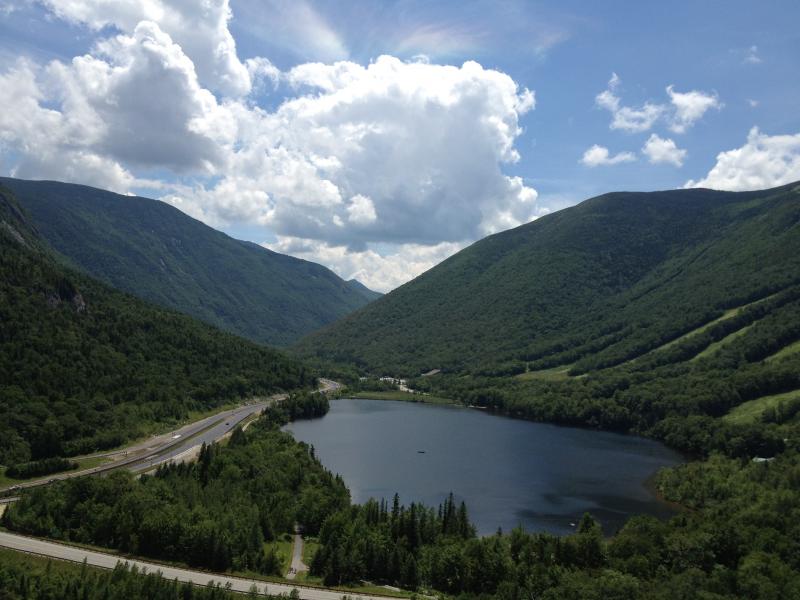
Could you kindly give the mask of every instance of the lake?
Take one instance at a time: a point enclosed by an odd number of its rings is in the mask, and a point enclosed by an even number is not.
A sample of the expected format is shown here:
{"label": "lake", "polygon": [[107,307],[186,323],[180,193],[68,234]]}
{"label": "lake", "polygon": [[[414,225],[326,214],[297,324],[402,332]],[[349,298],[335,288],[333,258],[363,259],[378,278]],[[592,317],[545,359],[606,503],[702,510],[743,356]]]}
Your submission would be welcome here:
{"label": "lake", "polygon": [[292,432],[296,439],[313,445],[320,460],[328,469],[341,475],[358,504],[372,497],[390,500],[397,491],[403,503],[422,502],[436,508],[450,492],[467,503],[470,517],[482,535],[493,533],[500,526],[505,532],[520,524],[528,530],[561,534],[570,533],[584,512],[589,512],[600,521],[606,533],[613,533],[633,514],[648,514],[664,518],[675,513],[667,504],[658,500],[645,484],[658,469],[682,463],[682,457],[658,442],[638,437],[517,420],[460,407],[389,401],[344,399],[332,401],[330,412],[322,418],[291,423],[285,429]]}

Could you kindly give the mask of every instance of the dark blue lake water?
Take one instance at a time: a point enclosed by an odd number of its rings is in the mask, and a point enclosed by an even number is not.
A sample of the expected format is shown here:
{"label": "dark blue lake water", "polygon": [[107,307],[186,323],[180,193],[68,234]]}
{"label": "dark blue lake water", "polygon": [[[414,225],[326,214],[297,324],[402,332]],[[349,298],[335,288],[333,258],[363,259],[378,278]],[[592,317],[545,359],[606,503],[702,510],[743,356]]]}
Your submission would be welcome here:
{"label": "dark blue lake water", "polygon": [[292,423],[285,428],[299,440],[313,445],[323,465],[342,476],[357,503],[372,497],[391,499],[396,491],[403,502],[420,501],[435,507],[452,491],[458,500],[466,501],[470,516],[481,534],[493,533],[500,526],[505,532],[521,523],[528,530],[562,534],[572,532],[581,515],[588,511],[600,521],[607,533],[614,533],[633,513],[669,517],[673,509],[656,499],[645,484],[658,469],[682,463],[681,456],[655,441],[636,437],[515,420],[465,408],[385,401],[348,399],[332,401],[330,412],[323,418]]}

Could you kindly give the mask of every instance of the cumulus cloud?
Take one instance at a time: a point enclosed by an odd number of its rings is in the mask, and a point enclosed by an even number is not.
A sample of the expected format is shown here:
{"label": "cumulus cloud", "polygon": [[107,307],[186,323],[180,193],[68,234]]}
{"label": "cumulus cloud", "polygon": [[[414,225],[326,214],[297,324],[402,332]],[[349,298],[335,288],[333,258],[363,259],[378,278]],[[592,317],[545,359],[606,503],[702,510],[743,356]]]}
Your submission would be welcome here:
{"label": "cumulus cloud", "polygon": [[778,135],[770,136],[760,132],[757,127],[753,127],[748,134],[747,142],[739,148],[719,153],[715,164],[704,179],[688,181],[684,187],[704,187],[716,189],[737,191],[754,190],[769,188],[800,180],[800,133],[792,135]]}
{"label": "cumulus cloud", "polygon": [[[217,43],[220,54],[209,58],[204,47],[178,18],[187,7],[180,1],[120,2],[47,0],[60,17],[98,29],[113,26],[85,55],[41,65],[21,61],[0,75],[0,102],[15,109],[0,113],[0,138],[11,172],[22,177],[46,177],[96,185],[125,193],[145,186],[158,191],[162,199],[214,226],[257,224],[281,240],[307,240],[297,252],[316,253],[320,260],[387,271],[359,277],[382,290],[416,270],[399,268],[403,259],[425,269],[445,253],[490,233],[525,223],[538,215],[537,192],[520,178],[504,174],[504,166],[520,159],[514,143],[522,133],[520,118],[535,107],[534,93],[518,86],[510,76],[472,61],[453,67],[381,56],[366,66],[350,62],[302,64],[282,74],[265,57],[239,62],[233,45],[227,43],[228,0],[209,1],[202,11],[208,44]],[[288,95],[274,108],[259,108],[253,95],[234,95],[260,85],[283,86]]]}
{"label": "cumulus cloud", "polygon": [[630,152],[621,152],[611,157],[608,148],[595,144],[585,151],[580,161],[583,164],[590,167],[605,166],[628,162],[632,162],[636,160],[636,156]]}
{"label": "cumulus cloud", "polygon": [[377,217],[374,205],[371,199],[358,193],[357,195],[352,198],[350,205],[347,207],[348,217],[349,221],[357,225],[367,225],[376,221]]}
{"label": "cumulus cloud", "polygon": [[653,164],[664,163],[668,163],[678,167],[682,166],[687,154],[687,150],[678,148],[675,142],[671,139],[665,139],[660,137],[656,134],[651,134],[642,149],[642,153],[648,157],[649,162]]}
{"label": "cumulus cloud", "polygon": [[14,149],[18,157],[10,171],[13,176],[58,179],[93,184],[124,193],[137,181],[131,173],[117,163],[91,149],[92,144],[103,136],[104,126],[89,109],[76,102],[70,115],[44,106],[45,96],[36,77],[44,75],[36,65],[20,60],[13,68],[0,75],[0,105],[15,109],[0,111],[0,140],[6,146]]}
{"label": "cumulus cloud", "polygon": [[629,132],[640,132],[649,130],[662,115],[665,109],[663,105],[647,102],[638,108],[622,105],[621,100],[616,91],[620,83],[620,79],[616,73],[612,73],[612,77],[609,81],[608,88],[596,96],[595,101],[597,106],[607,110],[612,114],[611,129],[619,129]]}
{"label": "cumulus cloud", "polygon": [[224,162],[223,145],[234,140],[236,125],[228,111],[219,105],[213,94],[199,85],[192,62],[158,25],[143,20],[130,35],[122,34],[99,42],[93,53],[76,57],[69,63],[54,61],[44,67],[22,61],[2,76],[4,105],[15,107],[0,119],[0,136],[15,147],[21,159],[15,171],[20,176],[57,177],[105,185],[112,189],[125,191],[137,180],[122,166],[167,168],[180,172],[197,170],[209,173]]}
{"label": "cumulus cloud", "polygon": [[237,96],[249,93],[251,89],[251,79],[247,68],[238,58],[234,39],[228,28],[231,12],[228,0],[211,0],[200,3],[182,0],[177,1],[161,0],[43,0],[45,4],[59,17],[70,22],[86,25],[97,30],[111,26],[131,35],[142,21],[153,21],[178,44],[186,55],[190,57],[198,72],[200,81],[209,88],[227,95]]}
{"label": "cumulus cloud", "polygon": [[[237,150],[230,155],[225,176],[214,187],[182,194],[181,206],[195,213],[229,222],[256,218],[279,235],[323,241],[361,251],[371,242],[433,244],[471,239],[530,220],[536,213],[536,192],[517,178],[504,175],[500,166],[520,158],[513,144],[520,132],[519,117],[534,107],[534,95],[527,90],[520,90],[509,76],[469,61],[460,67],[401,61],[384,55],[366,67],[346,61],[328,65],[313,62],[292,69],[285,77],[301,94],[284,102],[275,112],[253,111],[239,114],[242,132]],[[257,191],[266,194],[257,209],[252,199]]]}
{"label": "cumulus cloud", "polygon": [[617,91],[622,82],[616,73],[613,73],[606,89],[595,97],[595,105],[610,112],[613,117],[609,128],[622,130],[631,133],[649,131],[661,118],[669,124],[669,128],[676,133],[683,133],[693,126],[709,110],[713,108],[719,110],[723,106],[716,95],[694,90],[684,93],[675,91],[673,84],[666,88],[670,104],[647,102],[638,107],[624,106]]}
{"label": "cumulus cloud", "polygon": [[371,289],[382,292],[387,292],[417,276],[463,248],[467,244],[445,242],[433,245],[405,244],[396,246],[388,253],[382,254],[370,249],[354,252],[344,246],[331,245],[319,241],[288,237],[280,237],[277,242],[263,245],[274,251],[291,255],[328,266],[341,277],[347,280],[356,279]]}
{"label": "cumulus cloud", "polygon": [[713,109],[720,110],[722,106],[716,94],[708,94],[700,91],[694,90],[684,93],[678,92],[674,90],[674,86],[671,85],[666,88],[671,103],[674,108],[674,112],[670,126],[670,129],[676,133],[683,133],[695,124],[708,110]]}

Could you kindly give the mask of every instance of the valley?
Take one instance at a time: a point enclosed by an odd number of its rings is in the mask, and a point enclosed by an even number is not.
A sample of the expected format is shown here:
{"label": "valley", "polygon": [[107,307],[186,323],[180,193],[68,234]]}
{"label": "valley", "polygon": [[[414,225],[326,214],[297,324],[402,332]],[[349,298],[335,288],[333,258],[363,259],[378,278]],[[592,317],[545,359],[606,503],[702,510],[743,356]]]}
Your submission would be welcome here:
{"label": "valley", "polygon": [[[673,598],[686,588],[770,598],[767,581],[752,577],[753,569],[770,573],[768,583],[789,599],[797,585],[797,497],[800,289],[798,185],[742,194],[679,190],[654,194],[610,194],[478,242],[411,281],[279,352],[115,289],[113,279],[73,263],[77,237],[57,251],[54,241],[72,218],[32,221],[10,188],[2,188],[3,320],[0,458],[20,471],[42,469],[64,459],[84,466],[22,483],[3,512],[0,545],[108,569],[121,557],[185,583],[230,582],[235,590],[270,595],[292,591],[313,600],[354,593],[362,597],[418,593],[440,596]],[[287,577],[296,527],[306,541],[302,559],[309,569],[292,582]],[[152,427],[170,433],[133,443]],[[0,565],[0,573],[20,582],[20,571]],[[97,238],[91,261],[103,255],[103,242]],[[191,414],[203,417],[178,427]]]}

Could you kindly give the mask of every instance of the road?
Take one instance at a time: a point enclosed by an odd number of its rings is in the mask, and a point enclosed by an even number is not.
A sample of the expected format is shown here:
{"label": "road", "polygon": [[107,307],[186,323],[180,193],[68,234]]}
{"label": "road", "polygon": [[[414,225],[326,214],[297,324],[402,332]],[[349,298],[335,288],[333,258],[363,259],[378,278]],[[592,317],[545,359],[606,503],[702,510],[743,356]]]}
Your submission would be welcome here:
{"label": "road", "polygon": [[112,462],[88,469],[53,474],[48,477],[0,488],[0,494],[25,488],[31,488],[45,485],[51,482],[81,476],[97,474],[124,467],[135,472],[145,471],[182,453],[195,446],[215,441],[234,428],[238,423],[252,415],[261,412],[270,403],[284,398],[286,394],[279,394],[262,401],[254,402],[201,419],[168,433],[152,437],[144,441],[116,451],[95,455],[108,457]]}
{"label": "road", "polygon": [[223,586],[230,584],[232,591],[249,592],[254,584],[261,595],[287,594],[296,588],[303,600],[341,600],[344,594],[356,600],[386,600],[385,596],[355,594],[340,591],[260,581],[161,565],[140,560],[120,558],[114,555],[12,534],[0,531],[0,547],[78,563],[85,561],[89,566],[112,569],[120,562],[152,572],[160,571],[166,579],[192,583],[203,587],[212,581]]}
{"label": "road", "polygon": [[[218,413],[191,423],[171,432],[152,437],[142,442],[118,450],[90,455],[110,458],[111,462],[88,469],[53,474],[48,477],[0,488],[0,495],[21,489],[45,485],[53,481],[101,473],[124,467],[136,473],[144,472],[185,453],[189,454],[190,450],[204,443],[208,444],[219,440],[231,431],[241,422],[251,416],[259,413],[271,403],[284,399],[287,394],[277,394],[258,401],[253,401],[241,406]],[[333,392],[341,388],[341,384],[331,380],[320,378],[318,391],[325,393]]]}

